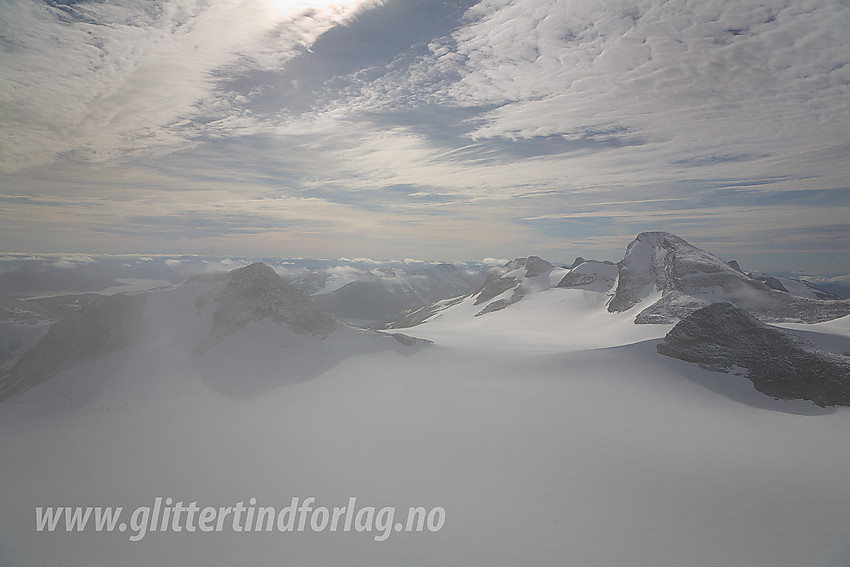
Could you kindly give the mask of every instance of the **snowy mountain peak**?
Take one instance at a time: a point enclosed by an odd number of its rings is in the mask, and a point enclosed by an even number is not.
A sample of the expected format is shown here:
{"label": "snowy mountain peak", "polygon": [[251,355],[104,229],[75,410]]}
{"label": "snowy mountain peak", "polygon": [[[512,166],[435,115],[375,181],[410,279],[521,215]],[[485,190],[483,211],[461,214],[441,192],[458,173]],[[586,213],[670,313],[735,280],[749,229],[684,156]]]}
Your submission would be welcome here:
{"label": "snowy mountain peak", "polygon": [[636,319],[636,323],[673,323],[700,308],[721,301],[726,301],[748,310],[760,318],[772,321],[797,321],[814,322],[830,320],[850,313],[850,301],[836,301],[824,294],[820,296],[813,293],[791,293],[777,281],[752,278],[716,256],[692,245],[676,235],[663,232],[644,232],[628,245],[624,259],[618,263],[618,282],[615,295],[607,307],[610,312],[626,311],[660,292],[662,297],[642,311]]}
{"label": "snowy mountain peak", "polygon": [[[472,295],[475,299],[474,305],[487,304],[476,316],[500,310],[519,301],[531,291],[550,288],[550,274],[555,267],[547,261],[535,256],[512,260],[493,272],[487,280],[477,292]],[[499,298],[495,301],[490,301]]]}
{"label": "snowy mountain peak", "polygon": [[145,323],[142,315],[146,300],[145,294],[127,295],[117,295],[99,297],[68,316],[50,325],[34,344],[0,372],[0,402],[40,383],[68,363],[75,361],[100,358],[113,351],[133,344],[143,336]]}
{"label": "snowy mountain peak", "polygon": [[[339,322],[314,299],[284,280],[270,267],[262,263],[255,263],[226,274],[226,284],[217,286],[210,292],[199,298],[196,304],[199,310],[213,304],[213,323],[206,338],[198,349],[202,352],[252,322],[270,318],[278,324],[285,323],[294,333],[326,336],[337,328]],[[218,280],[220,275],[198,277],[202,279]]]}
{"label": "snowy mountain peak", "polygon": [[[139,294],[118,294],[99,297],[78,309],[57,316],[53,321],[23,319],[0,327],[0,402],[44,383],[53,396],[78,404],[101,391],[112,368],[121,368],[126,378],[120,388],[179,391],[195,379],[228,398],[247,399],[285,384],[311,379],[352,354],[383,351],[412,352],[426,344],[411,338],[398,338],[345,326],[316,301],[260,262],[226,273],[202,273],[182,283]],[[173,369],[179,369],[188,381],[177,383],[170,380]],[[161,376],[161,380],[137,381],[136,375]]]}
{"label": "snowy mountain peak", "polygon": [[279,275],[270,267],[262,262],[255,262],[245,267],[234,270],[229,273],[229,281],[238,285],[241,283],[259,283],[264,282],[270,285],[275,285],[278,281],[282,281]]}
{"label": "snowy mountain peak", "polygon": [[619,282],[615,296],[609,305],[609,311],[614,312],[628,310],[644,299],[656,292],[667,293],[676,290],[684,278],[689,278],[712,274],[722,274],[725,278],[746,279],[743,275],[736,271],[721,259],[690,244],[678,236],[665,232],[642,232],[628,246],[623,260],[618,263],[619,273]]}
{"label": "snowy mountain peak", "polygon": [[638,234],[633,242],[629,245],[630,247],[637,242],[646,243],[652,246],[668,246],[683,245],[690,246],[684,239],[672,233],[661,231],[645,231]]}
{"label": "snowy mountain peak", "polygon": [[536,256],[530,256],[526,259],[525,266],[526,273],[524,277],[531,278],[539,276],[550,272],[554,267],[551,263]]}
{"label": "snowy mountain peak", "polygon": [[[410,327],[427,322],[458,320],[471,316],[478,317],[510,308],[511,312],[523,310],[526,304],[545,302],[556,296],[558,309],[580,296],[585,305],[593,304],[608,314],[633,312],[630,316],[636,324],[673,324],[705,306],[723,301],[745,309],[762,320],[811,323],[828,321],[850,314],[850,300],[839,300],[806,282],[780,277],[771,278],[743,274],[735,262],[729,263],[671,233],[657,231],[640,233],[628,246],[622,260],[617,263],[577,258],[572,268],[558,268],[538,257],[517,258],[496,269],[479,289],[469,296],[440,301],[409,313],[387,326],[394,328]],[[565,312],[563,317],[573,317],[574,313]]]}
{"label": "snowy mountain peak", "polygon": [[618,275],[618,269],[617,265],[609,261],[584,260],[575,266],[560,280],[556,287],[563,288],[582,289],[590,291],[603,292],[608,292],[616,284]]}
{"label": "snowy mountain peak", "polygon": [[770,288],[778,291],[798,296],[824,300],[841,300],[840,296],[831,293],[823,290],[811,283],[803,280],[781,276],[776,276],[767,274],[751,273],[747,276],[755,280],[761,281]]}

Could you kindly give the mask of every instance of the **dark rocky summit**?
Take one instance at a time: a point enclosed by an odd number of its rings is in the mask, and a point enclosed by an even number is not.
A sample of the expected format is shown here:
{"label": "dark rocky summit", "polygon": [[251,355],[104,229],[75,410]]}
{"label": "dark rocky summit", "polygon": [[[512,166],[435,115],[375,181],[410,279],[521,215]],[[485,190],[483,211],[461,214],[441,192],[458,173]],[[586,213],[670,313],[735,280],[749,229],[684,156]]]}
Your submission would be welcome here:
{"label": "dark rocky summit", "polygon": [[143,312],[146,298],[143,294],[133,295],[116,294],[97,298],[69,316],[53,324],[37,344],[25,352],[9,370],[0,374],[0,402],[40,383],[68,363],[79,360],[100,358],[114,351],[134,343],[142,336],[144,329]]}
{"label": "dark rocky summit", "polygon": [[[225,274],[226,284],[223,288],[216,289],[212,295],[203,297],[195,303],[200,311],[210,302],[214,304],[213,323],[208,335],[197,351],[204,352],[228,336],[243,328],[250,322],[270,318],[278,324],[286,324],[294,333],[326,336],[338,328],[339,322],[316,301],[279,276],[271,267],[258,262]],[[219,274],[214,274],[210,279],[221,278]]]}
{"label": "dark rocky summit", "polygon": [[[487,302],[509,290],[514,290],[511,296],[488,304],[474,316],[479,316],[503,309],[519,301],[529,292],[528,279],[546,276],[555,268],[552,264],[536,256],[515,259],[496,270],[491,275],[473,296],[476,296],[475,305],[479,305]],[[526,271],[523,273],[515,273],[522,270]],[[507,274],[514,272],[513,276]]]}
{"label": "dark rocky summit", "polygon": [[727,371],[735,367],[748,369],[747,375],[758,391],[777,398],[809,400],[822,407],[836,405],[850,406],[850,357],[820,350],[789,331],[765,324],[744,310],[725,301],[697,310],[677,324],[656,347],[660,354],[699,364],[703,368],[716,371]]}
{"label": "dark rocky summit", "polygon": [[[614,296],[607,307],[610,312],[625,311],[645,302],[660,292],[661,297],[642,310],[634,321],[639,324],[673,323],[686,317],[701,307],[718,302],[728,302],[741,307],[767,321],[789,321],[811,323],[827,321],[850,314],[850,301],[833,299],[837,297],[823,292],[812,297],[793,296],[775,277],[769,283],[750,277],[716,256],[693,246],[678,236],[663,232],[643,232],[629,245],[624,259],[617,263],[619,274]],[[811,289],[820,291],[809,283]]]}

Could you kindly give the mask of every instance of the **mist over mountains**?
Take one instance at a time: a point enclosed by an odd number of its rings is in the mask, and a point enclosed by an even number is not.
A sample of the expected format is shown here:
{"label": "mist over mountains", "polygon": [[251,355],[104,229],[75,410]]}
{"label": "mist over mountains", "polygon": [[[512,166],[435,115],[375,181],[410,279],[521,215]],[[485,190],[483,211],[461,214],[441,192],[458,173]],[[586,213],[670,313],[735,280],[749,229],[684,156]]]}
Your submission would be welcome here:
{"label": "mist over mountains", "polygon": [[[431,559],[434,544],[458,565],[483,558],[486,565],[547,564],[556,557],[570,557],[580,564],[621,564],[650,533],[680,533],[673,542],[641,552],[641,565],[726,565],[755,548],[766,566],[843,565],[850,496],[844,488],[850,396],[850,303],[797,278],[750,273],[667,232],[647,232],[637,235],[618,262],[580,258],[565,266],[533,255],[492,265],[340,260],[215,261],[195,257],[12,259],[3,272],[6,290],[65,269],[65,289],[84,293],[53,295],[47,282],[0,304],[0,453],[16,456],[4,462],[4,476],[18,488],[2,497],[0,531],[21,542],[4,547],[9,557],[29,559],[29,549],[46,549],[57,566],[74,537],[85,543],[69,556],[88,565],[98,557],[142,566],[166,546],[193,566],[280,556],[300,564],[335,563],[356,554],[356,565],[398,564],[414,551]],[[84,502],[112,500],[131,508],[164,493],[221,504],[254,496],[269,503],[289,502],[293,495],[314,495],[323,503],[350,497],[445,507],[448,520],[439,534],[399,534],[380,547],[362,548],[356,534],[254,539],[229,531],[201,546],[187,534],[163,534],[129,545],[120,534],[32,532],[31,509],[39,502],[66,497],[70,490]],[[492,545],[492,533],[517,534]],[[794,496],[804,478],[807,498]],[[793,550],[780,545],[792,537]]]}
{"label": "mist over mountains", "polygon": [[556,567],[850,567],[850,563],[850,82],[850,1],[482,0],[5,0],[0,9],[0,567],[232,567]]}
{"label": "mist over mountains", "polygon": [[[603,333],[602,344],[628,343],[641,333],[633,325],[672,325],[711,304],[727,301],[762,321],[776,323],[823,323],[850,315],[850,300],[843,300],[802,280],[744,273],[736,262],[726,262],[670,233],[648,232],[639,234],[627,247],[624,258],[617,263],[577,258],[571,267],[559,266],[535,256],[515,259],[490,270],[481,265],[438,264],[429,266],[383,265],[369,269],[371,261],[279,261],[276,270],[261,261],[228,272],[208,270],[235,264],[195,259],[141,259],[120,266],[139,275],[171,275],[204,267],[204,271],[177,285],[154,279],[123,279],[126,286],[157,286],[151,291],[106,294],[121,287],[109,287],[106,292],[37,298],[27,301],[10,298],[2,303],[5,325],[1,357],[3,374],[0,395],[5,399],[41,382],[70,362],[100,358],[144,339],[170,333],[197,337],[185,345],[188,359],[194,360],[255,322],[294,336],[309,335],[327,338],[340,328],[353,332],[343,321],[391,330],[413,327],[427,338],[430,328],[466,329],[474,337],[494,332],[510,336],[510,314],[504,327],[492,321],[499,312],[515,313],[532,324],[538,310],[545,311],[538,326],[543,330],[553,316],[572,321],[589,316],[584,334]],[[181,298],[185,319],[160,324],[153,314],[162,312],[156,305]],[[550,340],[559,341],[571,324],[552,325]],[[612,323],[622,330],[626,339],[613,339],[609,327]],[[73,284],[96,283],[97,278],[81,274]],[[78,258],[58,261],[86,266],[96,261]],[[49,274],[55,263],[43,268]]]}

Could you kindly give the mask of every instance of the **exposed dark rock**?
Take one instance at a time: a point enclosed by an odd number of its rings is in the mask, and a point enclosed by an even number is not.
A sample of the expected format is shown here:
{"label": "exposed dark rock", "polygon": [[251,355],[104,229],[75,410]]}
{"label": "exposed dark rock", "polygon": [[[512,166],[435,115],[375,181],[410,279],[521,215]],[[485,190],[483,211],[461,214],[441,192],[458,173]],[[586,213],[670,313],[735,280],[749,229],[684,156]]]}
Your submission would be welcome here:
{"label": "exposed dark rock", "polygon": [[391,329],[406,328],[418,325],[424,322],[431,317],[447,308],[459,303],[467,296],[463,296],[452,299],[440,301],[430,305],[406,312],[400,317],[394,321],[384,324],[382,328]]}
{"label": "exposed dark rock", "polygon": [[526,259],[525,266],[526,272],[525,277],[530,278],[536,277],[550,272],[554,267],[551,263],[536,256],[530,256]]}
{"label": "exposed dark rock", "polygon": [[654,323],[672,323],[687,316],[695,310],[715,302],[726,301],[746,309],[766,321],[794,321],[811,323],[827,321],[850,314],[850,301],[804,297],[773,289],[764,282],[741,273],[719,258],[691,245],[677,236],[662,232],[646,232],[640,234],[628,247],[624,259],[618,263],[619,277],[614,297],[607,308],[612,312],[625,311],[637,305],[655,293],[661,292],[661,298],[642,310],[635,320],[637,324]]}
{"label": "exposed dark rock", "polygon": [[[514,290],[510,297],[491,302],[475,315],[476,317],[500,310],[520,301],[530,290],[525,282],[526,278],[536,278],[550,273],[555,267],[547,261],[535,256],[524,258],[516,259],[506,264],[500,269],[492,274],[478,292],[474,304],[478,305],[487,302],[509,290]],[[517,277],[505,275],[519,269],[524,269],[525,273]]]}
{"label": "exposed dark rock", "polygon": [[788,291],[777,278],[773,277],[768,277],[762,280],[769,288],[786,293],[788,293]]}
{"label": "exposed dark rock", "polygon": [[284,280],[270,267],[262,263],[255,263],[246,267],[229,272],[224,289],[197,303],[200,309],[208,302],[214,303],[213,324],[198,352],[203,352],[218,342],[246,326],[249,322],[262,320],[269,317],[277,323],[285,323],[294,333],[326,336],[338,327],[338,321],[314,299]]}
{"label": "exposed dark rock", "polygon": [[83,359],[97,359],[131,344],[141,338],[144,328],[143,313],[146,295],[118,295],[100,297],[52,325],[44,336],[35,346],[26,351],[3,377],[0,383],[0,401],[36,385],[48,378],[66,364]]}
{"label": "exposed dark rock", "polygon": [[34,301],[26,301],[10,298],[0,298],[0,321],[12,321],[27,324],[35,324],[41,322],[52,320],[52,312]]}
{"label": "exposed dark rock", "polygon": [[589,291],[606,292],[612,288],[617,280],[618,270],[616,265],[609,261],[603,261],[587,260],[578,265],[573,267],[570,272],[565,275],[557,285],[557,287],[566,288],[584,289]]}
{"label": "exposed dark rock", "polygon": [[[678,236],[664,232],[642,232],[630,243],[622,260],[616,264],[578,258],[556,287],[605,293],[610,299],[607,303],[608,312],[637,311],[634,321],[638,324],[666,324],[675,323],[701,308],[717,302],[728,302],[745,309],[763,321],[815,323],[832,320],[850,314],[850,302],[828,293],[803,280],[777,276],[767,282],[757,274],[744,274],[735,260],[727,262],[712,254],[693,246]],[[553,270],[552,264],[534,256],[516,259],[493,271],[484,284],[470,296],[474,304],[483,306],[474,316],[484,315],[510,307],[532,294],[551,287],[547,277]],[[423,309],[407,313],[388,326],[397,328],[419,324],[451,306],[445,302],[437,302]]]}
{"label": "exposed dark rock", "polygon": [[696,363],[709,370],[727,371],[735,367],[748,369],[747,376],[759,391],[776,398],[810,400],[820,406],[842,405],[850,407],[850,357],[820,350],[791,332],[765,324],[744,310],[729,303],[719,302],[697,310],[677,324],[656,348],[660,354]]}
{"label": "exposed dark rock", "polygon": [[479,289],[472,295],[476,297],[474,304],[479,305],[488,301],[519,284],[519,278],[504,275],[525,266],[526,258],[520,258],[511,261],[493,272]]}
{"label": "exposed dark rock", "polygon": [[413,346],[430,345],[434,342],[427,339],[419,338],[400,333],[393,333],[389,335],[391,336],[399,343],[406,346]]}

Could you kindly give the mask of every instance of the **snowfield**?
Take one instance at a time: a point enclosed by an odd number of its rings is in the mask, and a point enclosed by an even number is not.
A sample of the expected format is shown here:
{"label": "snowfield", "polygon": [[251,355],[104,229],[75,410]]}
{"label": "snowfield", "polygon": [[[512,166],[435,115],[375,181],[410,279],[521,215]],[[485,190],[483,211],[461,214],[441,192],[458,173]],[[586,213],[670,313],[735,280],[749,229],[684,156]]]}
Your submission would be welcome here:
{"label": "snowfield", "polygon": [[[153,366],[150,375],[136,374],[133,381],[148,381],[150,387],[127,383],[74,403],[45,391],[61,385],[48,382],[16,399],[4,411],[0,445],[3,451],[2,549],[7,565],[148,565],[177,559],[180,565],[557,565],[751,566],[846,565],[849,558],[850,500],[845,471],[850,470],[850,410],[823,410],[804,402],[780,402],[761,395],[737,377],[716,374],[655,354],[654,341],[601,349],[546,354],[508,346],[499,349],[473,350],[435,345],[407,355],[391,350],[350,357],[314,379],[286,385],[246,401],[223,396],[206,387],[203,374]],[[135,544],[119,533],[36,533],[32,524],[35,505],[149,505],[157,495],[223,507],[253,497],[265,505],[283,506],[294,496],[314,496],[327,506],[344,504],[350,495],[376,506],[444,506],[447,524],[437,533],[394,534],[380,543],[361,533],[151,534]],[[78,376],[114,378],[127,372],[124,361],[104,360],[77,368]],[[54,405],[49,413],[27,419],[20,416],[48,397]],[[246,360],[241,376],[253,374]],[[170,386],[157,394],[156,383]]]}
{"label": "snowfield", "polygon": [[[530,352],[558,352],[625,345],[644,340],[662,338],[674,325],[635,325],[634,320],[641,309],[637,308],[621,313],[608,313],[605,308],[608,298],[604,293],[575,289],[553,288],[538,292],[523,299],[520,309],[504,309],[475,317],[482,309],[482,305],[475,305],[475,297],[469,297],[442,313],[438,313],[423,324],[409,329],[402,329],[405,333],[434,341],[442,345],[483,350],[497,350],[516,348]],[[498,301],[511,293],[510,289],[492,300]],[[648,297],[646,305],[660,298],[658,294]]]}
{"label": "snowfield", "polygon": [[[587,265],[561,288],[567,270],[533,260],[505,272],[513,280],[494,283],[496,290],[512,286],[476,306],[476,294],[438,304],[422,324],[378,333],[352,328],[331,319],[318,303],[255,265],[224,276],[206,276],[146,294],[143,337],[98,358],[66,359],[57,372],[0,404],[0,565],[232,566],[397,565],[652,567],[756,567],[843,566],[850,564],[850,407],[823,408],[801,400],[776,400],[755,390],[740,368],[722,374],[657,354],[656,347],[673,324],[635,325],[637,314],[660,299],[663,291],[641,283],[642,297],[627,310],[608,311],[616,279],[609,264]],[[35,529],[36,506],[123,506],[126,513],[159,497],[223,508],[255,498],[258,506],[286,507],[294,497],[316,497],[316,506],[345,506],[351,496],[362,506],[444,508],[446,522],[438,532],[390,533],[385,541],[375,541],[375,532],[151,533],[133,543],[128,532],[40,532]],[[846,317],[825,323],[782,325],[838,349],[850,341]]]}

